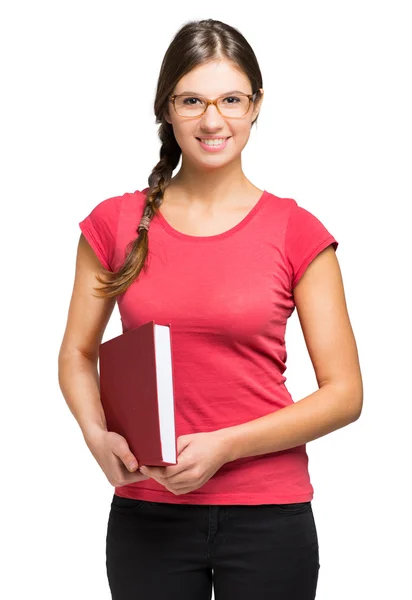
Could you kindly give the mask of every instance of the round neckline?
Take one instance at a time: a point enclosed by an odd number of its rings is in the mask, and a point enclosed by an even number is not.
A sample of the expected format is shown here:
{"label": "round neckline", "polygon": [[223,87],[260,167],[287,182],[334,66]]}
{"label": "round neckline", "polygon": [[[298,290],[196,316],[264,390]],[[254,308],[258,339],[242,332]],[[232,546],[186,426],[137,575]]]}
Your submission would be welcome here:
{"label": "round neckline", "polygon": [[[262,207],[269,196],[269,192],[264,190],[256,203],[248,213],[243,217],[244,218],[231,228],[221,233],[208,236],[197,236],[184,233],[179,231],[172,227],[159,210],[155,217],[157,217],[160,224],[165,231],[174,237],[178,239],[195,242],[206,242],[224,239],[232,235],[245,227]],[[145,188],[142,193],[144,193],[150,188]]]}

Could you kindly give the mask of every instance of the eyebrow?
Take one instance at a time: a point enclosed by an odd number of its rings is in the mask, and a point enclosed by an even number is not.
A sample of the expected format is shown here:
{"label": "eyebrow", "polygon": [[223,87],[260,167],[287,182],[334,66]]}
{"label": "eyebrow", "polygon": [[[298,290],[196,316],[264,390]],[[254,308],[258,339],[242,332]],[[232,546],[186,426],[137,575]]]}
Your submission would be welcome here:
{"label": "eyebrow", "polygon": [[[204,94],[199,94],[198,92],[190,91],[183,91],[176,95],[192,95],[199,96],[197,95],[204,96]],[[245,94],[248,95],[246,92],[238,90],[230,90],[232,91],[225,92],[219,95],[220,96],[227,95],[235,93]]]}

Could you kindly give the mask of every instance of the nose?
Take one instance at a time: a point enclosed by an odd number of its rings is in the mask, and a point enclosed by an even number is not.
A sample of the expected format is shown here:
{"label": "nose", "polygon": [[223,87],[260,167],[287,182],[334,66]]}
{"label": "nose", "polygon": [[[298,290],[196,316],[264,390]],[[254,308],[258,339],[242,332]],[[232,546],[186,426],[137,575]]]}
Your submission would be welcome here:
{"label": "nose", "polygon": [[220,127],[224,125],[224,120],[217,109],[216,105],[209,105],[206,110],[203,114],[201,118],[201,124],[209,131]]}

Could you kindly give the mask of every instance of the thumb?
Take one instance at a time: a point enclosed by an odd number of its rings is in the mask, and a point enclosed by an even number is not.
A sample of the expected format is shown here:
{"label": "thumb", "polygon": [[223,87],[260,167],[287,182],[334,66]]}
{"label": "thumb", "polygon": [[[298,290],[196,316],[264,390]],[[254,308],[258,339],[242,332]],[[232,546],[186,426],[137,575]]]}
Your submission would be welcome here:
{"label": "thumb", "polygon": [[192,439],[192,435],[190,434],[186,434],[188,435],[183,435],[178,437],[177,442],[177,451],[178,455],[180,455],[186,447],[191,444]]}
{"label": "thumb", "polygon": [[136,470],[138,466],[138,462],[135,457],[130,451],[126,451],[126,453],[122,456],[122,460],[128,470],[132,472]]}
{"label": "thumb", "polygon": [[128,470],[132,472],[136,470],[138,466],[138,462],[137,461],[132,454],[129,454],[124,462],[128,469]]}
{"label": "thumb", "polygon": [[129,471],[133,472],[137,469],[139,465],[137,460],[131,451],[127,441],[123,436],[116,435],[115,440],[113,444],[113,450],[115,454],[119,457]]}

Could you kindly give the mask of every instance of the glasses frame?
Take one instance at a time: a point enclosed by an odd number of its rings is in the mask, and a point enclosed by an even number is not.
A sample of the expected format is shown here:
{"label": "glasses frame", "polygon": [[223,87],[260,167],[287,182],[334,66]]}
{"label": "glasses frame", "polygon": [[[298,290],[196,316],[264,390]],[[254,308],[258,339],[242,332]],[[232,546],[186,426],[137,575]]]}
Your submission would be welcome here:
{"label": "glasses frame", "polygon": [[[191,118],[193,119],[202,117],[205,113],[210,105],[214,105],[219,113],[223,118],[238,119],[242,118],[249,112],[251,104],[254,101],[258,91],[257,91],[252,94],[243,94],[238,93],[234,94],[224,94],[214,99],[214,100],[206,98],[207,97],[197,95],[181,94],[175,94],[169,97],[169,101],[173,104],[173,107],[177,115],[182,118]],[[246,96],[249,100],[249,104],[247,109],[243,115],[239,117],[230,117],[222,114],[217,104],[217,103],[221,98],[230,97],[233,96]],[[175,99],[182,96],[190,98],[197,98],[205,101],[206,105],[202,113],[198,115],[194,116],[184,116],[179,114],[176,109],[175,103]]]}

